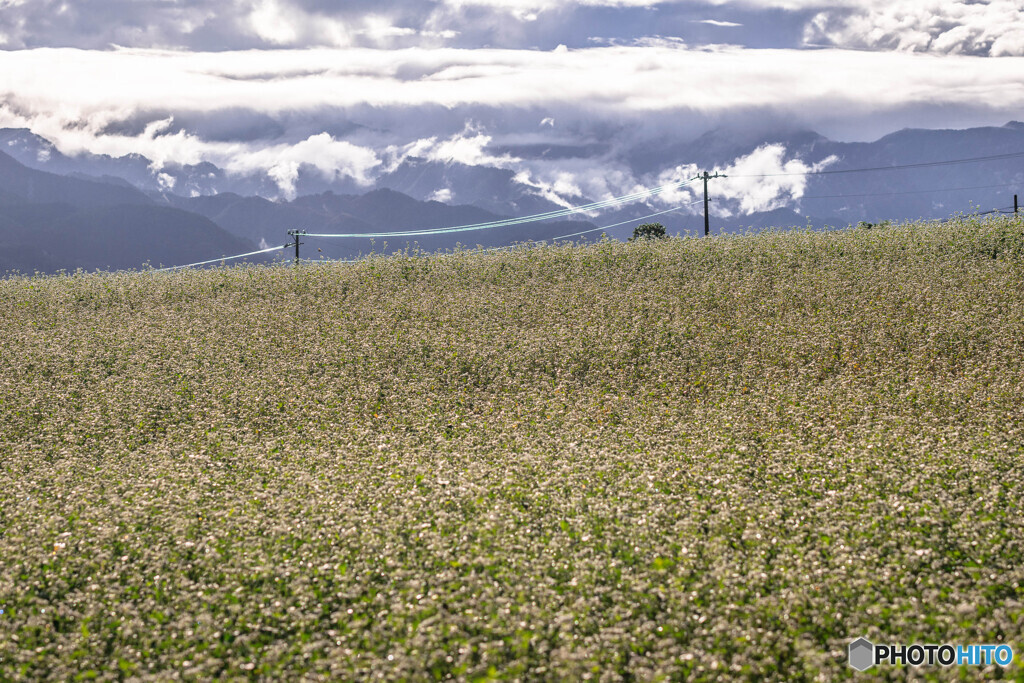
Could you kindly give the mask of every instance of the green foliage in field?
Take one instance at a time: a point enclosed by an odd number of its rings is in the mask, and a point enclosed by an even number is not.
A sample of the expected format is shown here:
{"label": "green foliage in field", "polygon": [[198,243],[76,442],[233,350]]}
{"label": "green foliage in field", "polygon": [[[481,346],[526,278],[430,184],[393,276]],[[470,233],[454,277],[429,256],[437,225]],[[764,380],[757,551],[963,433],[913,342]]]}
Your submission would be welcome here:
{"label": "green foliage in field", "polygon": [[646,223],[640,225],[635,228],[629,241],[633,241],[641,239],[662,239],[667,236],[665,227],[660,223]]}
{"label": "green foliage in field", "polygon": [[965,219],[950,224],[526,249],[506,253],[376,258],[358,264],[12,279],[0,286],[0,680],[277,678],[542,679],[826,679],[848,675],[844,649],[853,636],[891,642],[1024,642],[1024,410],[1024,227],[1021,222]]}

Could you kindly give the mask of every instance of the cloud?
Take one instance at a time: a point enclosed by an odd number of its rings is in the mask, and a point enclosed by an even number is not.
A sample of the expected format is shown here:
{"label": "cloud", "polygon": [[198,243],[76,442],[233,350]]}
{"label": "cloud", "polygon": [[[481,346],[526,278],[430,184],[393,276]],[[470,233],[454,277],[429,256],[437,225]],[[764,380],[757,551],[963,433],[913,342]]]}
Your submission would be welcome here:
{"label": "cloud", "polygon": [[312,136],[296,144],[285,144],[256,148],[240,146],[214,146],[207,151],[207,155],[216,163],[230,173],[242,174],[264,171],[275,181],[285,197],[292,199],[295,195],[295,184],[302,168],[314,170],[327,180],[350,178],[360,185],[369,186],[372,182],[371,172],[382,164],[374,151],[356,146],[348,142],[336,140],[327,133]]}
{"label": "cloud", "polygon": [[[792,14],[810,13],[803,31],[804,43],[857,49],[921,51],[988,56],[1024,56],[1024,3],[1020,0],[836,0],[711,0],[704,2],[688,0],[664,0],[657,2],[642,0],[578,0],[572,3],[558,0],[449,0],[447,7],[485,7],[493,11],[504,11],[519,19],[528,14],[536,21],[540,13],[564,15],[598,7],[615,8],[625,11],[657,9],[662,21],[694,11],[713,12],[720,15],[713,18],[689,18],[692,23],[724,28],[741,28],[746,25],[733,17],[747,15],[761,32],[771,33],[780,20],[772,12],[782,11]],[[618,35],[597,37],[610,43],[631,41],[644,36]],[[701,42],[682,34],[681,39],[692,44]]]}
{"label": "cloud", "polygon": [[384,47],[439,44],[457,37],[458,31],[444,24],[445,5],[435,0],[394,0],[384,3],[356,0],[340,3],[317,0],[125,0],[33,0],[29,2],[0,1],[0,48],[19,49],[48,46],[108,49],[113,45],[142,48],[166,48],[227,50],[231,49],[322,46],[341,47],[353,45]]}
{"label": "cloud", "polygon": [[[0,0],[0,106],[0,126],[24,127],[55,141],[63,153],[142,154],[153,160],[156,173],[166,164],[211,161],[235,173],[264,173],[288,196],[307,172],[364,185],[412,156],[443,163],[511,169],[535,192],[563,204],[577,195],[606,198],[655,181],[654,175],[689,160],[672,159],[667,148],[720,126],[757,130],[780,123],[842,139],[869,139],[905,126],[962,127],[1002,123],[1018,117],[1024,102],[1024,0],[427,0]],[[655,149],[644,171],[637,171],[631,149]],[[744,163],[791,163],[768,150]],[[762,189],[772,197],[793,196],[795,185]],[[538,150],[536,155],[502,152],[518,145]],[[844,48],[806,50],[808,43]],[[735,46],[713,45],[727,37]]]}
{"label": "cloud", "polygon": [[730,28],[735,28],[742,27],[743,24],[727,21],[722,21],[710,19],[705,19],[701,20],[694,20],[694,23],[704,24],[717,27]]}
{"label": "cloud", "polygon": [[[713,173],[727,176],[713,180],[714,214],[727,218],[737,214],[748,214],[779,209],[799,201],[806,190],[808,173],[820,172],[839,159],[830,157],[816,164],[809,164],[797,158],[786,159],[787,151],[783,145],[773,144],[760,147],[750,154],[737,159],[727,167],[714,169]],[[685,205],[703,198],[703,184],[695,183],[657,196],[656,203],[664,206]],[[658,177],[659,185],[695,178],[702,172],[698,165],[688,164],[664,172]]]}
{"label": "cloud", "polygon": [[[650,147],[656,172],[688,161],[662,152],[674,143],[688,142],[713,127],[729,125],[753,131],[780,121],[842,139],[869,139],[902,127],[934,124],[949,127],[1006,123],[1024,107],[1024,58],[980,59],[968,56],[834,50],[751,50],[738,47],[694,48],[662,43],[646,47],[616,46],[559,51],[437,48],[377,49],[362,48],[251,50],[208,53],[127,49],[107,51],[41,49],[0,52],[0,127],[26,128],[55,142],[62,153],[141,154],[153,160],[158,171],[164,164],[210,161],[234,173],[265,172],[287,196],[304,172],[366,184],[411,156],[448,164],[497,167],[519,173],[536,191],[567,200],[578,190],[592,199],[620,194],[650,180],[633,176],[630,150]],[[550,154],[508,154],[496,150],[517,144],[555,150]],[[572,149],[599,150],[580,157]],[[796,189],[780,185],[776,195]]]}
{"label": "cloud", "polygon": [[451,203],[453,199],[453,191],[449,188],[441,188],[433,193],[429,198],[430,201],[435,201],[443,203]]}
{"label": "cloud", "polygon": [[[580,199],[587,197],[577,183],[577,178],[573,173],[562,171],[557,172],[551,181],[534,178],[530,171],[523,170],[515,176],[515,182],[533,189],[534,194],[562,207],[570,208],[577,204]],[[570,200],[577,199],[576,203]]]}
{"label": "cloud", "polygon": [[999,57],[1024,55],[1024,3],[1020,0],[966,0],[951,2],[947,0],[889,0],[883,3],[868,2],[859,7],[822,10],[808,24],[805,36],[806,42],[864,49],[885,49]]}
{"label": "cloud", "polygon": [[474,122],[468,122],[462,132],[444,139],[436,137],[422,138],[403,146],[390,146],[386,152],[389,159],[387,170],[393,170],[406,160],[413,158],[446,164],[459,164],[469,166],[484,166],[500,168],[510,168],[519,160],[507,154],[497,155],[492,154],[487,150],[493,138],[480,130]]}
{"label": "cloud", "polygon": [[295,24],[292,17],[284,11],[284,7],[275,0],[258,0],[249,16],[249,20],[253,30],[258,36],[269,43],[276,45],[294,44],[299,38],[299,29]]}
{"label": "cloud", "polygon": [[137,50],[98,52],[67,50],[37,50],[0,53],[0,93],[7,108],[56,119],[70,128],[108,123],[141,110],[211,112],[237,108],[283,118],[291,112],[350,107],[538,107],[630,115],[671,110],[705,112],[766,108],[787,111],[854,117],[915,104],[948,107],[975,105],[983,93],[1006,112],[1018,111],[1024,97],[1019,77],[1024,59],[990,60],[983,64],[962,58],[832,51],[745,50],[741,48],[691,49],[663,45],[656,47],[610,47],[565,51],[411,49],[394,51],[364,49],[195,53]]}

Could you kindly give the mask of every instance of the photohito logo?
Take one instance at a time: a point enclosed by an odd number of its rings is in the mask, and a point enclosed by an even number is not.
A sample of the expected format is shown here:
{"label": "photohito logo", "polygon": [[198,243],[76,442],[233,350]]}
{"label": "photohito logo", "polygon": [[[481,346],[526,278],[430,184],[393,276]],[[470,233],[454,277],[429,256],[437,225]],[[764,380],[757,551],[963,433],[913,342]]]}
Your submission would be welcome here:
{"label": "photohito logo", "polygon": [[861,636],[848,645],[848,665],[861,673],[875,666],[886,664],[918,666],[989,666],[993,664],[1002,667],[1010,666],[1014,658],[1014,650],[1008,645],[936,645],[932,644],[896,645],[876,645]]}

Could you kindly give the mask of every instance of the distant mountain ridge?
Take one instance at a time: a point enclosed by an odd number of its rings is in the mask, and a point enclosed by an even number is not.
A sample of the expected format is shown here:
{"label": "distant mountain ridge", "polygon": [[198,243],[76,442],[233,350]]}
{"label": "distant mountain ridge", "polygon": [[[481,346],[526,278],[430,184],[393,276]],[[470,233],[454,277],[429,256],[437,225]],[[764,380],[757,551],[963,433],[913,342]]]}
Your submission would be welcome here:
{"label": "distant mountain ridge", "polygon": [[25,273],[83,269],[122,269],[175,264],[253,250],[252,242],[232,235],[204,217],[157,203],[134,187],[54,174],[27,168],[6,154],[0,153],[0,274],[12,271]]}
{"label": "distant mountain ridge", "polygon": [[[0,129],[0,247],[9,247],[0,260],[0,269],[134,268],[146,263],[178,264],[284,244],[291,229],[328,233],[364,233],[428,229],[482,223],[563,208],[518,179],[512,170],[409,158],[380,177],[371,191],[344,180],[328,180],[309,169],[300,169],[295,200],[272,199],[279,190],[271,179],[257,175],[233,175],[208,163],[156,167],[144,156],[64,155],[50,142],[24,129]],[[955,130],[901,130],[873,142],[840,143],[806,130],[765,135],[749,131],[713,130],[694,140],[631,147],[620,160],[642,178],[685,164],[706,169],[725,168],[767,144],[782,146],[785,159],[813,165],[832,157],[825,174],[808,176],[802,195],[785,206],[748,215],[713,216],[713,232],[777,226],[842,226],[864,220],[938,218],[957,212],[1010,206],[1014,194],[1024,194],[1024,156],[966,164],[941,163],[1024,151],[1024,123],[1010,122],[1004,126]],[[638,202],[602,213],[597,219],[511,225],[497,229],[395,239],[307,240],[306,252],[318,257],[348,258],[368,252],[417,246],[425,250],[450,248],[456,244],[494,246],[589,231],[583,238],[598,238],[597,226],[623,224],[607,229],[610,237],[627,238],[636,222],[654,210]],[[610,143],[574,145],[528,144],[489,150],[526,159],[579,160],[612,153]],[[673,213],[658,218],[670,232],[702,233],[703,221],[697,214]],[[175,234],[186,247],[174,247],[166,236]],[[452,197],[460,203],[433,201],[438,196]],[[712,208],[720,202],[711,183]]]}
{"label": "distant mountain ridge", "polygon": [[[1014,121],[1003,126],[952,130],[905,129],[871,142],[838,143],[811,131],[797,130],[766,134],[754,131],[729,129],[713,130],[693,140],[666,139],[626,148],[615,157],[638,178],[649,177],[687,163],[705,169],[725,168],[766,144],[783,146],[786,160],[798,159],[812,165],[834,155],[839,161],[828,166],[829,171],[892,166],[1002,154],[1008,151],[1024,151],[1024,123]],[[923,168],[901,173],[833,174],[809,178],[803,198],[790,201],[784,208],[799,217],[813,216],[817,222],[844,225],[864,220],[934,218],[976,206],[992,208],[1012,202],[1013,191],[1024,192],[1024,166],[1019,159],[975,165]],[[281,191],[268,176],[257,174],[230,174],[210,163],[187,165],[169,163],[158,169],[139,154],[117,158],[101,155],[65,156],[50,142],[24,129],[0,129],[0,149],[30,168],[114,184],[117,177],[162,203],[181,206],[180,199],[223,194],[274,199]],[[514,170],[408,158],[375,180],[371,189],[390,189],[421,201],[451,196],[449,201],[503,216],[522,216],[561,208],[532,187],[517,180]],[[487,151],[497,156],[508,154],[528,161],[593,160],[595,165],[606,162],[613,151],[610,143],[496,145]],[[346,178],[328,179],[302,165],[295,185],[298,197],[314,195],[363,195],[369,190]],[[715,220],[719,226],[732,228],[761,224],[766,216],[751,215]],[[645,210],[639,205],[607,216],[607,223],[639,217]],[[671,217],[664,219],[681,228],[689,222]],[[624,228],[612,234],[629,235]],[[572,201],[587,202],[585,196]]]}
{"label": "distant mountain ridge", "polygon": [[[238,254],[289,242],[288,230],[358,233],[424,229],[489,222],[507,218],[472,206],[453,206],[433,201],[423,202],[393,190],[381,189],[364,194],[338,195],[331,192],[301,197],[289,202],[277,202],[254,196],[246,197],[229,193],[209,196],[181,197],[167,192],[151,197],[118,178],[99,178],[55,174],[27,167],[0,151],[0,273],[87,269],[129,269],[147,266],[178,265]],[[550,237],[553,230],[567,233],[594,228],[591,223],[562,221],[477,233],[462,233],[387,241],[356,238],[307,242],[307,257],[348,258],[369,252],[417,246],[426,250],[446,249],[457,244],[493,246]],[[274,255],[250,257],[249,261],[266,262]]]}
{"label": "distant mountain ridge", "polygon": [[64,176],[27,167],[8,155],[0,152],[0,188],[6,194],[16,196],[27,202],[50,203],[57,201],[80,207],[109,206],[123,204],[154,206],[155,202],[139,189],[127,184],[114,184],[90,178]]}
{"label": "distant mountain ridge", "polygon": [[[394,190],[379,189],[363,194],[337,194],[330,192],[300,197],[290,201],[272,201],[259,197],[243,197],[233,194],[186,198],[168,195],[174,206],[203,215],[228,231],[262,245],[280,244],[289,229],[320,233],[363,233],[426,230],[486,223],[509,218],[474,206],[450,205],[435,201],[420,201]],[[526,241],[550,239],[554,235],[567,234],[595,229],[594,223],[581,221],[549,221],[542,224],[513,225],[495,229],[389,239],[347,238],[343,240],[310,239],[306,242],[326,258],[351,258],[372,251],[392,250],[415,246],[428,251],[453,247],[457,244],[491,247]],[[600,232],[596,231],[590,237],[599,238]]]}

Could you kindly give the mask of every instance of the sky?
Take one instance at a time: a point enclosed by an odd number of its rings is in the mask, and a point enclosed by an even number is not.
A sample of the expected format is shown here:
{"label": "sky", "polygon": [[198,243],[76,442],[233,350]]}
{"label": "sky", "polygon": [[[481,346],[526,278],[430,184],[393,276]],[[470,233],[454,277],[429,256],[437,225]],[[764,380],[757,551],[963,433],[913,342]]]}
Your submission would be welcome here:
{"label": "sky", "polygon": [[[26,128],[55,142],[64,153],[142,154],[160,165],[210,161],[234,173],[265,172],[288,197],[301,167],[371,187],[375,179],[409,157],[511,169],[525,183],[562,197],[620,194],[672,171],[667,167],[640,178],[623,160],[630,151],[665,140],[688,141],[710,130],[810,129],[836,140],[871,140],[905,127],[962,128],[1024,120],[1024,0],[666,0],[175,0],[0,0],[0,127]],[[554,161],[523,160],[507,150],[526,145],[598,146],[602,151],[594,158]],[[794,161],[770,150],[736,163],[780,168]]]}

